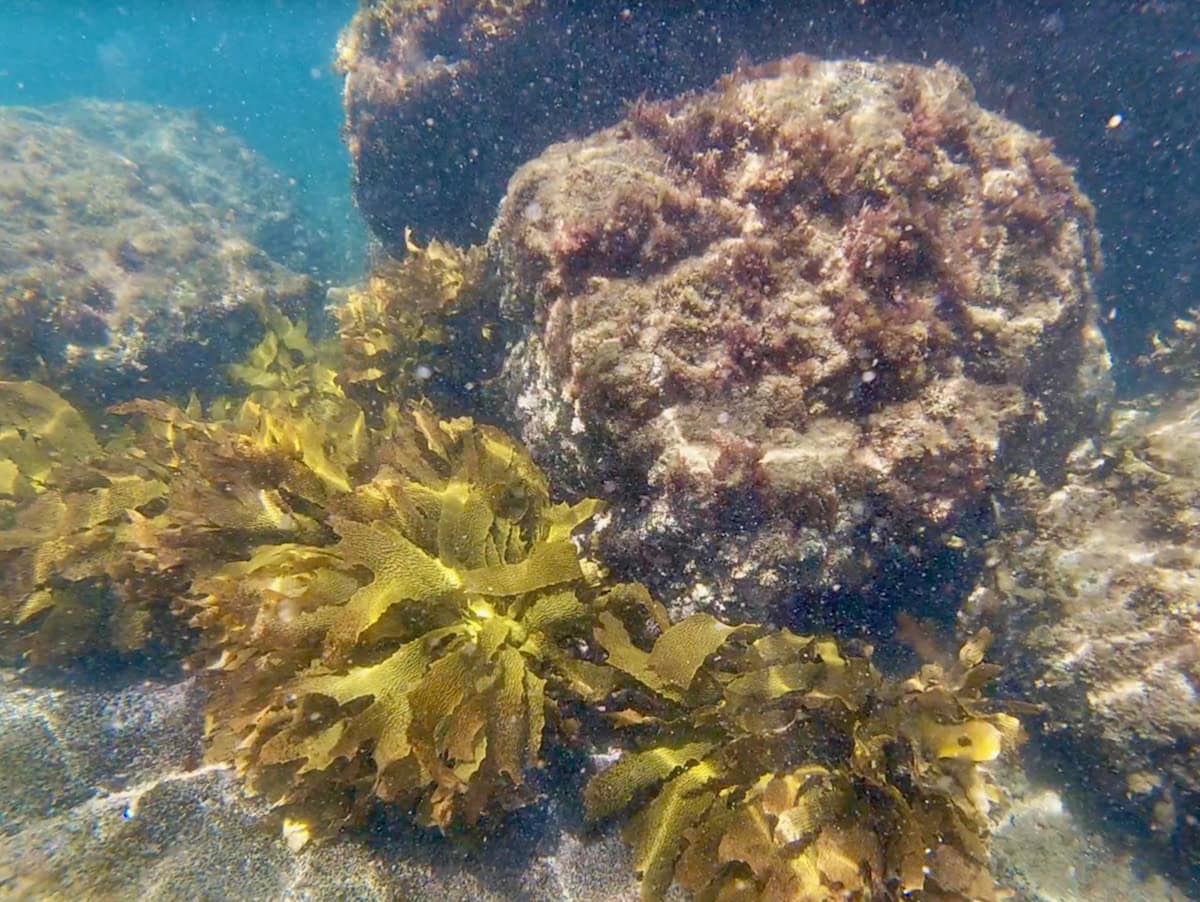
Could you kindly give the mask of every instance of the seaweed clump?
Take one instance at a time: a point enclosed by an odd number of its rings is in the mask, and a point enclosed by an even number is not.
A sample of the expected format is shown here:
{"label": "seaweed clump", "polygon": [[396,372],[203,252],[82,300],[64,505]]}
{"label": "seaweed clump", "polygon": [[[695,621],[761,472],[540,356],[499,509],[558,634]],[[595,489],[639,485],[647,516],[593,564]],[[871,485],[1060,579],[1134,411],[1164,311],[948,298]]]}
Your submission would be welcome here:
{"label": "seaweed clump", "polygon": [[448,830],[518,806],[535,796],[525,776],[538,763],[549,704],[546,685],[556,678],[557,645],[586,627],[597,569],[581,560],[571,533],[598,509],[595,501],[552,505],[545,478],[521,449],[499,431],[462,419],[440,420],[423,407],[381,404],[370,428],[364,410],[344,393],[335,374],[338,349],[311,343],[303,326],[268,314],[268,335],[231,376],[251,388],[245,398],[183,408],[161,401],[132,401],[113,410],[139,420],[134,444],[142,456],[172,470],[163,510],[139,523],[160,567],[188,561],[188,585],[175,602],[202,636],[191,666],[203,669],[212,690],[207,719],[211,759],[233,762],[251,790],[281,807],[294,839],[333,831],[364,816],[374,798],[416,805],[419,823]]}
{"label": "seaweed clump", "polygon": [[[979,692],[996,669],[981,663],[987,633],[967,644],[953,666],[928,666],[903,684],[886,680],[872,667],[869,650],[756,625],[731,626],[704,612],[675,622],[642,585],[607,583],[575,535],[600,509],[600,502],[554,503],[548,482],[522,447],[497,429],[380,399],[371,416],[341,388],[339,346],[312,344],[303,325],[267,313],[268,335],[230,375],[249,389],[240,400],[134,401],[111,408],[128,423],[103,447],[67,402],[33,383],[3,383],[0,393],[10,427],[2,438],[6,620],[17,630],[56,618],[88,624],[90,599],[71,580],[181,616],[200,636],[189,662],[210,688],[206,722],[210,761],[233,764],[251,791],[276,807],[292,847],[361,822],[378,800],[406,806],[421,825],[447,832],[482,828],[540,794],[536,777],[547,743],[573,737],[600,712],[631,739],[613,766],[593,777],[584,791],[585,810],[593,821],[633,811],[625,828],[647,900],[661,897],[674,881],[701,898],[825,899],[836,895],[992,898],[985,846],[987,808],[995,793],[982,767],[1019,738],[1018,722],[984,703]],[[34,573],[24,597],[11,594],[12,574]]]}
{"label": "seaweed clump", "polygon": [[576,632],[588,617],[587,591],[590,579],[570,535],[595,509],[594,503],[551,504],[545,480],[521,450],[499,432],[464,420],[440,421],[418,407],[397,419],[373,447],[372,475],[322,505],[327,542],[267,544],[195,584],[195,622],[206,634],[216,659],[204,662],[216,678],[209,715],[213,757],[233,760],[251,788],[281,806],[297,830],[321,832],[363,815],[373,797],[417,805],[417,820],[426,826],[474,825],[486,814],[517,807],[533,797],[524,774],[538,765],[557,643]]}
{"label": "seaweed clump", "polygon": [[596,635],[610,665],[623,673],[625,704],[609,716],[618,725],[638,734],[635,743],[585,787],[587,817],[596,820],[632,809],[624,834],[633,851],[645,899],[660,899],[674,880],[701,899],[791,899],[911,897],[958,899],[996,899],[984,842],[989,804],[998,795],[981,767],[1022,738],[1016,719],[991,709],[980,697],[980,689],[997,671],[981,661],[989,636],[984,632],[963,646],[953,667],[927,665],[905,682],[885,681],[870,663],[869,649],[854,652],[832,640],[754,626],[731,627],[702,612],[670,625],[663,608],[639,591],[601,613]]}
{"label": "seaweed clump", "polygon": [[155,635],[164,635],[163,610],[154,600],[162,596],[164,573],[139,561],[135,519],[164,498],[168,486],[144,463],[124,452],[120,438],[103,446],[79,412],[54,391],[34,382],[0,382],[0,556],[0,637],[6,653],[39,665],[65,662],[99,644],[127,652],[142,647]]}
{"label": "seaweed clump", "polygon": [[135,419],[102,444],[81,414],[58,394],[34,382],[0,382],[0,545],[5,574],[0,579],[0,621],[7,650],[34,665],[65,664],[82,655],[114,652],[124,657],[145,650],[154,642],[178,651],[187,633],[171,613],[195,579],[243,556],[247,547],[266,542],[315,540],[328,532],[297,499],[316,503],[349,486],[347,468],[361,451],[365,418],[336,385],[326,351],[310,344],[303,324],[266,311],[267,335],[230,376],[250,389],[240,401],[218,397],[205,411],[195,397],[182,408],[165,401],[133,401],[111,407],[112,414]]}
{"label": "seaweed clump", "polygon": [[463,249],[434,239],[422,248],[405,232],[406,255],[402,258],[387,258],[375,266],[364,283],[347,290],[335,311],[342,356],[340,376],[348,391],[374,415],[391,400],[426,393],[443,382],[458,386],[475,381],[490,367],[486,359],[493,332],[485,312],[490,282],[485,250],[481,245]]}

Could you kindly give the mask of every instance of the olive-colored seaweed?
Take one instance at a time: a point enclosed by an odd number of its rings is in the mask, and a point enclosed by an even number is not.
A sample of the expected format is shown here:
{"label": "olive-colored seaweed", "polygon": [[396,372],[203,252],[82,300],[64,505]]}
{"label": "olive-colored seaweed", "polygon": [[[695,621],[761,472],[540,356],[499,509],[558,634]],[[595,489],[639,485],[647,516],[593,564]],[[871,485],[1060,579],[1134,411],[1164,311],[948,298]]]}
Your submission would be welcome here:
{"label": "olive-colored seaweed", "polygon": [[[468,349],[491,334],[488,325],[477,315],[488,285],[487,255],[482,245],[463,249],[433,239],[422,248],[406,233],[407,254],[401,259],[387,259],[375,266],[364,283],[349,290],[335,312],[343,356],[340,375],[350,393],[374,415],[387,402],[415,394],[437,369],[477,363]],[[449,357],[443,352],[452,344],[455,350]]]}
{"label": "olive-colored seaweed", "polygon": [[163,575],[143,568],[138,560],[135,517],[162,500],[168,486],[135,459],[124,455],[120,438],[103,447],[81,415],[53,390],[32,382],[0,382],[0,537],[0,637],[7,653],[16,653],[35,665],[65,662],[100,643],[128,652],[146,644],[164,612],[158,602],[164,586],[150,584]]}
{"label": "olive-colored seaweed", "polygon": [[1012,716],[990,710],[978,692],[997,670],[981,661],[988,637],[984,633],[965,645],[952,669],[929,664],[904,683],[883,679],[871,664],[868,651],[853,652],[829,639],[752,626],[731,627],[701,612],[672,625],[645,593],[629,593],[601,614],[595,638],[607,653],[607,663],[626,675],[626,705],[610,715],[614,723],[640,735],[612,766],[592,778],[583,795],[588,818],[597,820],[633,809],[623,832],[632,849],[645,900],[660,899],[674,880],[701,899],[817,900],[925,895],[945,899],[996,899],[985,854],[986,812],[995,792],[980,766],[1020,740],[1020,727]]}
{"label": "olive-colored seaweed", "polygon": [[277,806],[291,846],[359,822],[376,799],[411,806],[419,823],[445,831],[481,825],[533,799],[545,741],[580,726],[562,709],[589,704],[632,740],[616,762],[588,782],[582,801],[592,821],[632,812],[625,827],[646,899],[659,899],[674,881],[700,898],[817,899],[922,894],[930,898],[991,898],[983,816],[995,792],[981,766],[1019,739],[1018,722],[986,705],[979,692],[996,669],[982,662],[986,633],[966,645],[953,666],[929,665],[903,684],[879,676],[867,650],[757,625],[731,626],[704,612],[675,621],[639,584],[610,584],[580,550],[577,532],[601,507],[595,500],[553,504],[547,479],[521,447],[497,429],[374,396],[371,415],[342,389],[345,343],[311,343],[303,325],[268,312],[266,337],[230,375],[248,390],[241,399],[127,402],[111,410],[128,424],[104,446],[67,402],[35,383],[0,383],[0,552],[6,565],[0,622],[42,664],[79,650],[106,610],[99,593],[117,599],[98,644],[127,650],[145,642],[147,618],[177,611],[200,635],[190,663],[211,687],[207,716],[210,760],[233,763],[249,789]]}
{"label": "olive-colored seaweed", "polygon": [[294,824],[325,808],[308,826],[316,834],[338,823],[327,805],[349,819],[374,797],[419,803],[417,818],[428,826],[472,825],[486,814],[515,807],[532,797],[524,774],[538,765],[547,708],[546,681],[556,659],[554,644],[586,627],[589,619],[588,588],[594,577],[580,560],[570,534],[596,510],[596,503],[550,504],[546,482],[522,451],[499,432],[464,420],[439,421],[419,407],[398,421],[373,474],[325,507],[330,536],[324,544],[288,543],[259,546],[248,560],[234,562],[195,584],[195,619],[219,656],[206,664],[218,676],[209,714],[214,757],[234,760],[252,789],[283,805]]}

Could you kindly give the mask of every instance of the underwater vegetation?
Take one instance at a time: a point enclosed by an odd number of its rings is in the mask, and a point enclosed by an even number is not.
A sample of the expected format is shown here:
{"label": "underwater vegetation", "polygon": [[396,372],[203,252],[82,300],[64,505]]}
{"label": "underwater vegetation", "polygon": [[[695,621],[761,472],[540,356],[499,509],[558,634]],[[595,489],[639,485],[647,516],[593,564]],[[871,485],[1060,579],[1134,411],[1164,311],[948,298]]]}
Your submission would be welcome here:
{"label": "underwater vegetation", "polygon": [[745,899],[875,898],[928,891],[932,898],[996,899],[982,837],[990,802],[999,796],[977,765],[992,760],[1022,737],[1016,719],[987,708],[978,691],[998,670],[981,662],[989,638],[985,631],[964,646],[953,666],[928,665],[904,683],[884,680],[870,663],[869,648],[852,651],[830,639],[759,627],[732,627],[702,612],[673,624],[644,591],[630,593],[601,615],[595,638],[628,684],[621,709],[609,715],[618,726],[640,735],[612,766],[591,779],[583,794],[588,818],[596,819],[634,808],[624,832],[643,880],[643,897],[659,899],[674,879],[698,898]]}
{"label": "underwater vegetation", "polygon": [[550,744],[618,742],[624,750],[585,787],[583,805],[593,821],[630,813],[625,831],[647,900],[660,898],[674,879],[701,898],[815,899],[929,892],[931,898],[989,898],[985,813],[996,794],[982,768],[1020,738],[1017,722],[984,702],[979,691],[996,669],[981,663],[986,634],[966,646],[952,666],[928,665],[906,682],[885,679],[872,667],[868,650],[765,626],[729,625],[704,612],[674,622],[642,585],[608,581],[580,538],[601,508],[598,501],[554,502],[545,476],[522,447],[498,430],[464,418],[441,419],[424,404],[382,403],[372,418],[341,389],[341,342],[312,343],[303,324],[266,312],[267,336],[230,374],[244,393],[208,401],[131,400],[111,410],[126,421],[104,445],[70,404],[35,382],[3,383],[3,524],[5,641],[38,664],[65,662],[90,643],[128,651],[150,635],[124,626],[140,617],[164,623],[210,690],[205,717],[210,761],[233,764],[248,790],[274,804],[291,846],[353,828],[378,801],[408,807],[418,824],[447,831],[503,829],[502,814],[540,797],[535,775]]}
{"label": "underwater vegetation", "polygon": [[156,567],[149,572],[139,566],[135,553],[139,512],[162,500],[169,488],[149,467],[123,451],[118,440],[103,447],[81,415],[52,390],[32,382],[0,382],[0,543],[0,642],[20,644],[32,664],[69,660],[97,643],[127,652],[145,645],[155,628],[155,600],[171,587],[151,583],[170,578]]}
{"label": "underwater vegetation", "polygon": [[390,401],[417,394],[432,395],[441,381],[461,386],[479,381],[487,368],[481,357],[492,337],[490,291],[493,280],[484,247],[461,249],[436,239],[421,247],[405,232],[405,253],[401,258],[386,257],[373,267],[365,282],[340,292],[334,309],[342,355],[341,378],[350,394],[375,416]]}
{"label": "underwater vegetation", "polygon": [[329,537],[323,543],[266,545],[194,585],[197,624],[220,657],[206,665],[220,674],[209,712],[214,756],[233,758],[252,789],[297,811],[320,809],[315,822],[326,830],[361,810],[374,797],[418,804],[416,819],[427,826],[475,825],[482,817],[529,802],[525,772],[538,765],[547,713],[547,681],[564,679],[555,669],[557,643],[569,641],[587,623],[587,578],[570,535],[596,508],[587,500],[574,507],[550,504],[546,484],[521,450],[499,433],[464,420],[439,421],[417,408],[378,436],[372,477],[321,503]]}

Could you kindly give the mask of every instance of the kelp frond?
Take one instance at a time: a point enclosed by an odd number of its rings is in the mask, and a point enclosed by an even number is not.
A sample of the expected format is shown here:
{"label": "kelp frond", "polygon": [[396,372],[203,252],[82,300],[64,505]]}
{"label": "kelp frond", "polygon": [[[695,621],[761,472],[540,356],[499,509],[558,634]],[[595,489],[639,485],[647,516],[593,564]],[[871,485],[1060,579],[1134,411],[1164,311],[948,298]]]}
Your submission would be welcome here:
{"label": "kelp frond", "polygon": [[951,672],[929,666],[904,683],[883,680],[864,653],[853,653],[829,639],[755,627],[731,627],[700,613],[660,631],[645,604],[623,604],[601,614],[596,636],[611,666],[625,674],[630,705],[612,718],[615,724],[638,731],[640,739],[609,768],[592,778],[583,794],[587,815],[593,821],[631,810],[624,834],[632,849],[645,900],[660,899],[674,880],[700,898],[816,900],[907,896],[925,891],[940,898],[995,899],[985,851],[986,811],[994,790],[981,766],[1021,739],[1016,719],[988,710],[978,690],[996,671],[981,661],[985,635],[966,645]]}
{"label": "kelp frond", "polygon": [[32,382],[0,382],[0,555],[0,637],[9,651],[36,665],[66,662],[98,644],[128,651],[141,647],[148,639],[160,614],[162,585],[154,582],[161,574],[146,570],[138,559],[134,522],[140,513],[161,502],[168,486],[112,445],[103,447],[81,416],[69,403],[49,389]]}
{"label": "kelp frond", "polygon": [[401,259],[389,259],[374,267],[366,282],[349,290],[335,312],[343,355],[342,376],[350,392],[373,414],[387,401],[420,393],[420,386],[436,369],[455,364],[450,355],[469,357],[465,350],[479,336],[459,334],[466,330],[479,331],[488,328],[474,316],[487,288],[486,254],[482,246],[463,249],[435,240],[422,248],[406,233],[407,254]]}
{"label": "kelp frond", "polygon": [[289,543],[257,548],[250,560],[234,562],[195,584],[196,624],[212,639],[209,666],[217,684],[209,717],[215,757],[232,757],[250,784],[317,835],[356,815],[375,797],[418,804],[418,820],[429,826],[467,825],[529,801],[526,773],[539,765],[547,707],[546,687],[555,670],[555,644],[588,630],[590,580],[570,534],[597,509],[595,504],[552,505],[544,478],[521,449],[499,432],[464,420],[440,421],[416,407],[375,451],[373,473],[345,493],[319,501],[330,535],[322,544]]}

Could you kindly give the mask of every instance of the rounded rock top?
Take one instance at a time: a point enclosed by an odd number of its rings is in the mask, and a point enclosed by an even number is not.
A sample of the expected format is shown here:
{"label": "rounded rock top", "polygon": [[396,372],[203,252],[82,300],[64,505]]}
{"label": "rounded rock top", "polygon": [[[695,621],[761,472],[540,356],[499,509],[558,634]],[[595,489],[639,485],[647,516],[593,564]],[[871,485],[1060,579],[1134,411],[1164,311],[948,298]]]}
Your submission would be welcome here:
{"label": "rounded rock top", "polygon": [[[614,522],[610,551],[637,564],[647,544],[675,575],[690,571],[722,588],[717,597],[759,608],[809,590],[869,586],[883,552],[931,543],[979,505],[999,477],[1033,468],[1052,482],[1069,448],[1098,424],[1110,396],[1107,352],[1097,326],[1092,277],[1101,263],[1092,207],[1047,140],[977,106],[968,80],[952,67],[821,60],[797,56],[727,75],[710,90],[632,107],[625,121],[585,139],[554,145],[515,173],[488,241],[505,286],[504,309],[514,321],[528,323],[507,367],[526,440],[553,471],[586,487],[617,477],[639,501]],[[692,536],[715,535],[700,557]],[[556,426],[579,420],[582,434]]]}

